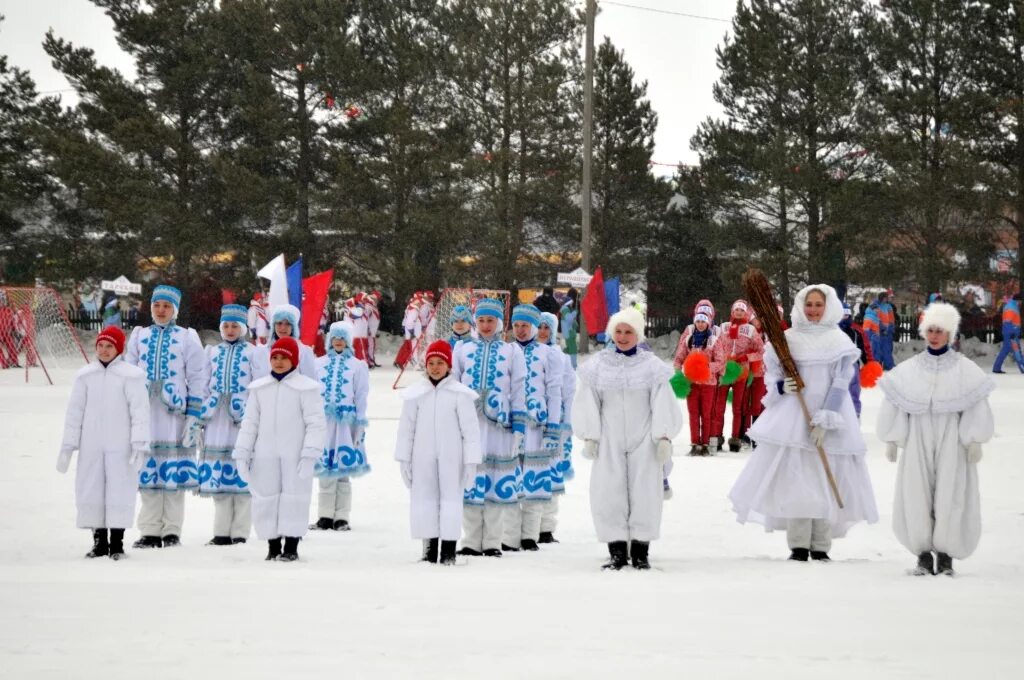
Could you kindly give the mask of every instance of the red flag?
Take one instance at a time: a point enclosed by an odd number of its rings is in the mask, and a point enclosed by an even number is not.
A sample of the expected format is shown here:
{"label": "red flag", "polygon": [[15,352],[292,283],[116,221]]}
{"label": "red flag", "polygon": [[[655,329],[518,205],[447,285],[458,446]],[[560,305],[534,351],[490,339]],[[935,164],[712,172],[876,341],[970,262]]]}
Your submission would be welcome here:
{"label": "red flag", "polygon": [[301,329],[300,336],[302,342],[308,346],[313,346],[316,340],[321,320],[328,298],[329,289],[333,278],[333,269],[303,279],[302,284],[303,301],[300,325]]}
{"label": "red flag", "polygon": [[233,291],[229,289],[221,289],[222,299],[222,304],[226,305],[229,304],[235,304],[237,301],[237,294]]}
{"label": "red flag", "polygon": [[589,334],[603,333],[608,323],[609,317],[605,295],[602,269],[599,265],[587,287],[581,305],[581,309]]}

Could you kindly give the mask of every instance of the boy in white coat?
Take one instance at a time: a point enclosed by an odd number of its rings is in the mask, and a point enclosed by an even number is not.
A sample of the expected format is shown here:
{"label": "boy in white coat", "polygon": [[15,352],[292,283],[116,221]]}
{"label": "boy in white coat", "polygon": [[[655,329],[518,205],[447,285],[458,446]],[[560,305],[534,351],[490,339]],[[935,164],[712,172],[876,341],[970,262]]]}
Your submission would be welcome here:
{"label": "boy in white coat", "polygon": [[426,353],[427,379],[404,391],[394,459],[400,462],[403,480],[411,492],[410,512],[412,537],[425,540],[424,562],[437,562],[440,548],[440,564],[455,564],[455,547],[461,533],[463,489],[475,485],[477,465],[482,462],[475,405],[476,393],[453,378],[450,373],[452,360],[451,347],[447,341],[440,340],[431,344]]}
{"label": "boy in white coat", "polygon": [[284,337],[275,342],[270,352],[271,374],[250,384],[245,414],[232,456],[250,487],[254,528],[259,538],[268,542],[267,560],[293,561],[298,559],[297,544],[307,531],[314,467],[323,450],[326,428],[319,383],[301,374],[300,350],[294,338]]}
{"label": "boy in white coat", "polygon": [[149,441],[149,405],[145,372],[121,360],[125,342],[124,333],[117,326],[107,326],[98,336],[96,342],[96,360],[76,373],[66,414],[63,441],[56,468],[62,474],[67,471],[74,451],[79,451],[76,479],[77,527],[93,529],[94,547],[85,557],[93,558],[108,555],[116,561],[124,556],[123,544],[124,530],[133,523],[138,470],[148,453]]}
{"label": "boy in white coat", "polygon": [[207,545],[228,545],[246,543],[251,527],[251,501],[248,486],[239,474],[231,456],[243,417],[248,394],[247,389],[252,380],[252,357],[257,347],[247,342],[246,309],[240,305],[230,304],[222,308],[220,325],[221,343],[206,348],[207,356],[210,363],[210,394],[200,410],[200,419],[205,430],[199,446],[199,494],[213,498],[215,507],[213,539]]}
{"label": "boy in white coat", "polygon": [[154,288],[150,306],[153,323],[150,327],[135,327],[127,343],[124,361],[145,371],[150,398],[150,454],[143,463],[139,477],[141,505],[137,521],[142,537],[133,544],[134,549],[179,546],[184,517],[184,491],[198,488],[198,470],[195,456],[201,404],[206,400],[209,382],[207,358],[196,330],[184,328],[176,324],[182,293],[172,286],[159,285]]}

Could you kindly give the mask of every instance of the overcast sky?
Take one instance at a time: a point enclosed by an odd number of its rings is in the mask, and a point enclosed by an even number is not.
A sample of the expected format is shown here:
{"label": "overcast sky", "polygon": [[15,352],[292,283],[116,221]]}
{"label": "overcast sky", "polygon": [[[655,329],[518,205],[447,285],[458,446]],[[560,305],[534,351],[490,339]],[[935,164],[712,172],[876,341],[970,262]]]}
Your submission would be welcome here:
{"label": "overcast sky", "polygon": [[[649,82],[648,95],[659,118],[654,160],[660,163],[695,162],[696,158],[689,148],[689,141],[702,119],[720,114],[710,90],[718,75],[714,53],[729,28],[729,23],[697,18],[686,14],[730,20],[735,8],[734,0],[621,0],[599,0],[600,13],[597,19],[595,40],[598,45],[606,34],[620,48],[640,79]],[[92,47],[99,62],[129,74],[133,73],[131,61],[117,46],[111,20],[88,0],[0,0],[0,11],[6,18],[0,28],[0,51],[8,56],[12,64],[30,71],[40,91],[48,93],[69,88],[67,81],[53,69],[41,46],[45,32],[52,27],[58,35],[78,45]],[[672,167],[655,166],[657,174],[672,174]],[[67,104],[74,101],[73,92],[62,92]],[[661,11],[644,11],[637,6]]]}

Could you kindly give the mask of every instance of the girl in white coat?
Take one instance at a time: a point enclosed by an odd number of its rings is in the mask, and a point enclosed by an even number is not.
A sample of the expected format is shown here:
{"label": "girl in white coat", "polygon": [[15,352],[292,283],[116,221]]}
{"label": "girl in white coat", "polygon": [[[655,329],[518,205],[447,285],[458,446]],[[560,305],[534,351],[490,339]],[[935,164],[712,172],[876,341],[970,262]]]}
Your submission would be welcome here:
{"label": "girl in white coat", "polygon": [[557,516],[559,505],[559,497],[565,493],[565,483],[574,477],[574,470],[572,466],[572,429],[570,417],[576,389],[576,372],[569,356],[562,351],[557,342],[558,324],[557,317],[551,313],[542,313],[537,339],[540,343],[548,346],[561,363],[561,411],[559,418],[560,441],[558,452],[553,460],[551,470],[552,496],[550,503],[546,505],[542,516],[538,543],[543,544],[557,543],[554,533],[557,527]]}
{"label": "girl in white coat", "polygon": [[981,445],[989,441],[994,432],[994,420],[987,396],[996,388],[994,382],[974,363],[952,349],[961,319],[954,306],[936,301],[926,308],[919,328],[928,345],[925,351],[900,364],[877,383],[885,395],[876,430],[880,438],[887,443],[887,458],[896,463],[898,449],[905,451],[899,459],[892,524],[899,542],[919,558],[914,574],[954,574],[953,559],[965,559],[973,553],[980,539],[981,523],[977,463],[982,459]]}
{"label": "girl in white coat", "polygon": [[394,459],[400,463],[403,480],[411,492],[410,512],[412,537],[425,541],[424,561],[437,562],[440,548],[440,564],[454,564],[456,543],[461,534],[463,493],[464,488],[474,486],[477,466],[482,462],[475,402],[478,396],[475,392],[457,381],[449,374],[452,358],[450,344],[442,339],[431,344],[426,353],[427,379],[404,391]]}
{"label": "girl in white coat", "polygon": [[251,501],[248,486],[241,477],[231,457],[244,413],[248,395],[247,388],[252,381],[252,360],[256,347],[247,341],[247,310],[243,306],[232,304],[222,307],[220,325],[221,343],[206,348],[210,369],[210,395],[201,408],[200,419],[204,427],[199,459],[199,492],[201,496],[213,498],[215,507],[213,539],[207,545],[228,545],[246,543],[251,527]]}
{"label": "girl in white coat", "polygon": [[259,539],[268,541],[268,560],[294,561],[298,558],[297,545],[307,529],[315,463],[322,454],[325,437],[325,421],[319,383],[302,375],[299,346],[294,338],[286,337],[276,341],[270,351],[271,374],[250,384],[245,414],[232,457],[236,460],[239,470],[250,487],[254,528]]}
{"label": "girl in white coat", "polygon": [[317,359],[317,377],[320,382],[327,424],[327,435],[323,452],[316,466],[319,487],[318,504],[318,521],[310,528],[348,531],[351,508],[351,478],[363,475],[371,471],[365,453],[365,430],[367,426],[367,402],[369,387],[368,365],[352,353],[353,327],[347,320],[331,324],[329,331],[327,354]]}
{"label": "girl in white coat", "polygon": [[299,340],[301,314],[299,309],[290,304],[278,305],[273,309],[270,322],[271,334],[267,343],[256,347],[253,357],[253,379],[263,378],[271,373],[270,354],[272,345],[279,339],[285,337],[292,337],[298,345],[301,358],[299,372],[307,377],[316,380],[316,357],[312,349]]}
{"label": "girl in white coat", "polygon": [[[797,382],[785,376],[776,352],[769,346],[765,354],[765,383],[770,387],[763,401],[765,410],[747,433],[758,444],[729,494],[739,522],[753,521],[764,525],[767,531],[786,529],[791,561],[827,560],[833,537],[842,537],[858,521],[877,522],[878,516],[872,487],[865,462],[866,445],[859,430],[859,423],[848,388],[861,353],[838,326],[844,311],[834,289],[821,283],[803,288],[796,296],[792,313],[793,326],[784,333],[804,385],[803,396],[813,419],[809,428],[796,393]],[[815,444],[823,446],[845,505],[841,510],[833,497]]]}
{"label": "girl in white coat", "polygon": [[583,456],[594,461],[590,489],[591,510],[599,541],[608,543],[610,559],[602,568],[619,570],[626,566],[631,555],[635,569],[649,569],[649,543],[659,538],[663,499],[662,467],[672,456],[672,440],[684,426],[682,414],[669,382],[675,371],[654,354],[638,347],[644,338],[644,320],[639,311],[629,308],[612,315],[606,332],[614,343],[584,363],[578,370],[578,388],[572,411],[572,422],[576,435],[585,441]]}
{"label": "girl in white coat", "polygon": [[126,338],[120,328],[108,325],[96,339],[97,359],[76,373],[66,414],[63,441],[57,463],[58,472],[66,473],[74,451],[79,451],[76,479],[77,527],[93,530],[94,545],[86,557],[93,558],[108,555],[116,561],[124,556],[123,543],[124,530],[133,523],[138,470],[148,453],[149,441],[149,404],[144,371],[121,360]]}

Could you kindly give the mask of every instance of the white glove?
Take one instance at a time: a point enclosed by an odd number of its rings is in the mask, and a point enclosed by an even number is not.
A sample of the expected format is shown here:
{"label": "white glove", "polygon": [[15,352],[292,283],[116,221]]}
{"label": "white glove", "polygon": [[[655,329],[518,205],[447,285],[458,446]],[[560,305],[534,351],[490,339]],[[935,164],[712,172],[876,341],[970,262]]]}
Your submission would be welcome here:
{"label": "white glove", "polygon": [[413,478],[413,472],[412,463],[408,461],[404,461],[400,463],[400,471],[402,479],[407,489],[411,489]]}
{"label": "white glove", "polygon": [[316,459],[309,457],[304,457],[299,460],[297,468],[297,474],[300,480],[309,480],[313,478]]}
{"label": "white glove", "polygon": [[59,454],[56,465],[56,470],[60,473],[66,473],[69,468],[74,449],[62,449]]}
{"label": "white glove", "polygon": [[889,462],[893,463],[897,462],[898,452],[898,448],[896,442],[887,442],[885,454]]}
{"label": "white glove", "polygon": [[968,463],[976,464],[982,460],[982,449],[980,443],[970,443],[967,448],[967,459]]}
{"label": "white glove", "polygon": [[798,392],[798,386],[797,382],[794,378],[790,377],[786,377],[783,381],[783,389],[784,393],[788,394],[792,394]]}
{"label": "white glove", "polygon": [[518,432],[514,433],[512,454],[519,455],[523,453],[524,447],[525,437],[523,433]]}
{"label": "white glove", "polygon": [[238,459],[233,459],[240,479],[248,485],[250,481],[251,462],[252,458],[240,458]]}
{"label": "white glove", "polygon": [[583,457],[590,460],[596,460],[598,453],[598,442],[595,440],[585,440],[583,452]]}
{"label": "white glove", "polygon": [[186,448],[191,448],[197,446],[199,436],[198,431],[201,426],[198,419],[192,415],[186,417],[182,439],[182,446]]}
{"label": "white glove", "polygon": [[140,448],[135,448],[130,455],[128,462],[136,472],[140,471],[148,454],[148,449]]}
{"label": "white glove", "polygon": [[810,437],[814,445],[819,448],[822,448],[824,443],[825,437],[827,431],[822,425],[815,425],[810,432]]}
{"label": "white glove", "polygon": [[477,475],[477,465],[473,464],[463,465],[463,472],[462,485],[463,489],[475,488]]}
{"label": "white glove", "polygon": [[663,438],[658,440],[656,454],[659,464],[663,465],[671,459],[673,450],[671,441]]}

